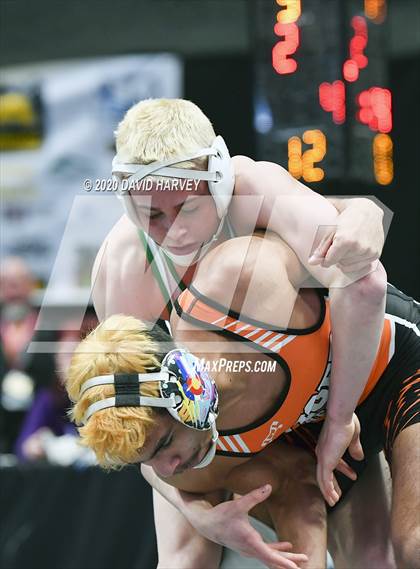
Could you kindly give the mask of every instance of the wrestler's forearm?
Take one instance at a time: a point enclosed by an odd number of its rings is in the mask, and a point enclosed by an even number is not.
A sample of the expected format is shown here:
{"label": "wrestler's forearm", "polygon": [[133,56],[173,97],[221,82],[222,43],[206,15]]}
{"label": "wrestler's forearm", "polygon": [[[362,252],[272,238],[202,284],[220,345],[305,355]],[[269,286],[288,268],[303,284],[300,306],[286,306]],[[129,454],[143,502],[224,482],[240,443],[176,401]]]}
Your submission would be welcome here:
{"label": "wrestler's forearm", "polygon": [[362,198],[354,197],[350,198],[332,197],[325,197],[337,210],[340,213],[347,209],[354,208],[358,215],[363,215],[376,220],[382,220],[383,216],[383,210],[371,200],[367,198]]}
{"label": "wrestler's forearm", "polygon": [[344,198],[340,198],[328,197],[326,195],[326,199],[337,209],[338,213],[341,213],[345,209],[349,207],[351,207],[351,200],[348,200]]}
{"label": "wrestler's forearm", "polygon": [[154,472],[152,467],[141,465],[141,471],[143,476],[155,490],[188,519],[193,510],[196,512],[198,508],[204,512],[214,505],[207,500],[207,495],[203,494],[198,494],[182,491],[162,481]]}
{"label": "wrestler's forearm", "polygon": [[364,389],[377,353],[383,326],[386,295],[386,274],[380,262],[378,268],[372,273],[345,288],[330,289],[330,300],[332,332],[332,365],[330,390],[327,408],[327,418],[336,423],[349,423],[358,401]]}
{"label": "wrestler's forearm", "polygon": [[219,567],[222,547],[201,536],[181,513],[156,491],[153,490],[153,500],[155,523],[159,562],[158,569],[180,568],[187,569],[207,568],[212,569]]}

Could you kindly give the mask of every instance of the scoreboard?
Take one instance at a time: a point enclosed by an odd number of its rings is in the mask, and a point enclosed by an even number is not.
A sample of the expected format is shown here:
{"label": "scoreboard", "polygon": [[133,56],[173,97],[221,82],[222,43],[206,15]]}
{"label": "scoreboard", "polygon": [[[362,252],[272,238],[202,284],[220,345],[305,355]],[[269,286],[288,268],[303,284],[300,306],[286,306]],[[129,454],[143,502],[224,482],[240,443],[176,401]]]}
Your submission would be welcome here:
{"label": "scoreboard", "polygon": [[256,74],[254,124],[257,134],[258,158],[283,164],[295,178],[315,185],[323,180],[353,180],[383,186],[389,185],[393,178],[392,94],[388,86],[386,52],[386,0],[256,0]]}

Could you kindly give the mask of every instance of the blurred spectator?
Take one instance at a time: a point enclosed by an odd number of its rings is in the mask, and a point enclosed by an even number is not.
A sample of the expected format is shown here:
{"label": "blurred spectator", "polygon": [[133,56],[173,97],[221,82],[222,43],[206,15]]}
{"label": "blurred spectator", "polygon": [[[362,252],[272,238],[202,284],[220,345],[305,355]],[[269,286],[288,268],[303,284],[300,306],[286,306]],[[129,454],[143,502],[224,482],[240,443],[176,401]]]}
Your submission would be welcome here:
{"label": "blurred spectator", "polygon": [[[97,322],[88,316],[84,321],[81,332],[70,329],[63,331],[60,337],[57,353],[55,354],[56,374],[56,379],[53,386],[41,388],[38,392],[31,407],[26,416],[15,446],[15,452],[20,460],[31,462],[41,460],[47,460],[48,462],[65,466],[75,463],[88,464],[94,463],[95,459],[93,454],[90,450],[79,445],[77,432],[73,424],[69,421],[67,414],[70,404],[63,386],[67,369],[71,359],[71,355],[88,328],[94,328]],[[68,323],[66,327],[71,328],[72,324]]]}
{"label": "blurred spectator", "polygon": [[23,365],[22,359],[25,349],[32,337],[35,326],[37,314],[31,303],[31,295],[35,287],[34,281],[31,272],[23,260],[17,257],[9,257],[2,262],[0,269],[0,287],[1,321],[0,330],[5,360],[8,369],[21,369]]}
{"label": "blurred spectator", "polygon": [[31,340],[35,339],[35,328],[37,317],[37,309],[33,306],[31,298],[35,287],[35,281],[31,272],[25,261],[18,257],[10,257],[3,260],[0,267],[0,423],[0,452],[6,453],[11,452],[25,413],[31,403],[37,388],[41,385],[51,385],[54,375],[54,362],[52,354],[31,354],[26,351]]}

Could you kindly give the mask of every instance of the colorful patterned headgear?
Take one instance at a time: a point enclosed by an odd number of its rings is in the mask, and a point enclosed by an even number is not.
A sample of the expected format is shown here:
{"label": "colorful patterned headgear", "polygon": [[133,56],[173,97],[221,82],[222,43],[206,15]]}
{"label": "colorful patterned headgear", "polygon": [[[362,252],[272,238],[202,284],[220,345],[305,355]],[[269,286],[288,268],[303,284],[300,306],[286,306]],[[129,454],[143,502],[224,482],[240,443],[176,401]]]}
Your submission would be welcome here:
{"label": "colorful patterned headgear", "polygon": [[218,396],[216,384],[204,369],[199,359],[186,350],[176,349],[168,353],[162,363],[162,368],[168,371],[171,379],[160,383],[160,390],[162,398],[170,398],[172,393],[175,393],[176,407],[168,407],[168,411],[173,417],[189,427],[200,430],[207,430],[211,428],[211,421],[218,415]]}
{"label": "colorful patterned headgear", "polygon": [[[198,430],[213,430],[218,413],[218,394],[216,385],[214,381],[203,368],[200,360],[185,349],[174,349],[167,354],[162,362],[160,371],[141,374],[130,373],[114,374],[93,377],[83,383],[80,390],[80,396],[90,388],[101,385],[114,384],[115,388],[115,397],[109,397],[91,404],[87,409],[83,419],[84,425],[95,412],[111,407],[134,406],[146,406],[166,408],[173,417],[188,427]],[[150,397],[141,395],[141,382],[159,381],[160,397]]]}

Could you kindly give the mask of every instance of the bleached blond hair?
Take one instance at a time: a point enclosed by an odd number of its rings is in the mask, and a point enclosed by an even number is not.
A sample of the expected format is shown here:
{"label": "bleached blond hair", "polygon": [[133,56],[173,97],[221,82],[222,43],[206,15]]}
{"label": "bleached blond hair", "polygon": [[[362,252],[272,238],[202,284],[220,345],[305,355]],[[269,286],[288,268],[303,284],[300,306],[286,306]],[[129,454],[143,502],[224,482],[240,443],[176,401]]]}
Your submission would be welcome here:
{"label": "bleached blond hair", "polygon": [[[202,148],[211,146],[216,136],[212,124],[199,107],[190,101],[182,99],[149,99],[141,101],[130,108],[116,130],[116,147],[119,160],[126,163],[148,164],[152,162],[164,160],[194,152]],[[201,169],[206,169],[208,161],[207,156],[178,164],[179,167]]]}
{"label": "bleached blond hair", "polygon": [[[100,375],[119,373],[144,373],[160,370],[162,359],[172,346],[170,337],[157,327],[149,330],[145,323],[131,316],[113,315],[97,326],[78,346],[73,354],[66,378],[66,390],[73,405],[69,412],[69,417],[80,426],[88,406],[95,402],[115,395],[114,385],[97,386],[87,390],[80,397],[80,388],[87,379]],[[143,447],[151,430],[156,423],[157,411],[150,407],[112,407],[96,412],[90,417],[85,425],[78,428],[82,444],[93,450],[100,465],[109,469],[121,468],[124,464],[138,461],[138,450]],[[158,382],[147,382],[142,384],[141,394],[148,396],[158,396]]]}

